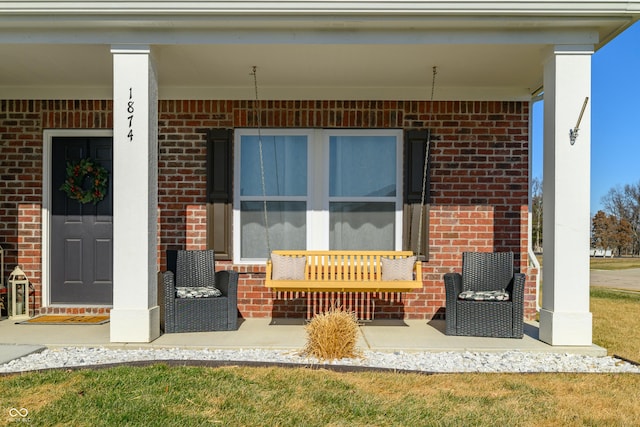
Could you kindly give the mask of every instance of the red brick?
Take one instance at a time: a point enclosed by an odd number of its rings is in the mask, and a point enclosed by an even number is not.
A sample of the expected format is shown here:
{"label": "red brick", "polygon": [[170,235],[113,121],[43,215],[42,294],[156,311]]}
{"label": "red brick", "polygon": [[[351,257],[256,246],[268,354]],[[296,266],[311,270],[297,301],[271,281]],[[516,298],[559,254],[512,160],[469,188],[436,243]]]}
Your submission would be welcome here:
{"label": "red brick", "polygon": [[[460,270],[460,253],[465,250],[512,250],[518,254],[522,270],[527,268],[527,190],[529,105],[519,102],[445,101],[428,102],[312,101],[277,101],[260,101],[265,126],[287,127],[330,126],[365,128],[386,126],[403,129],[428,124],[440,138],[432,144],[430,239],[431,259],[424,264],[425,287],[420,293],[404,295],[405,306],[389,302],[379,310],[386,316],[403,316],[407,318],[431,318],[445,304],[440,275],[452,269]],[[111,100],[81,101],[3,101],[0,119],[6,168],[21,168],[15,180],[1,183],[0,204],[7,207],[3,213],[0,239],[5,247],[5,263],[11,265],[20,262],[29,267],[28,276],[33,279],[40,305],[41,277],[41,196],[42,181],[41,162],[36,159],[42,155],[42,128],[63,128],[110,129],[113,124]],[[253,102],[224,100],[192,101],[167,100],[159,102],[159,260],[163,269],[166,249],[183,247],[204,248],[206,243],[206,149],[204,129],[217,126],[255,127]],[[297,318],[306,313],[304,297],[273,308],[275,294],[262,288],[265,266],[235,266],[228,262],[220,262],[217,269],[234,269],[242,273],[239,309],[244,317],[288,316]],[[533,298],[536,270],[528,269],[527,298]],[[534,302],[527,307],[527,316],[531,317],[535,309]],[[22,153],[25,147],[34,147],[30,153]],[[86,309],[102,313],[105,309]]]}

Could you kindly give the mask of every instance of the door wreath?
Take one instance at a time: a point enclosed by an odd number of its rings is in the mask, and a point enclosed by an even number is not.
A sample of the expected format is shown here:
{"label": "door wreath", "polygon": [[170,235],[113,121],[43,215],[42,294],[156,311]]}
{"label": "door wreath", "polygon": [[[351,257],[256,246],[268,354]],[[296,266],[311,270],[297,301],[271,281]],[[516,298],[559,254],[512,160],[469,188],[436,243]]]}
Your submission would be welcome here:
{"label": "door wreath", "polygon": [[108,171],[104,168],[90,159],[83,159],[76,162],[67,162],[65,183],[59,188],[71,199],[76,200],[82,204],[91,203],[96,204],[106,196],[108,176]]}

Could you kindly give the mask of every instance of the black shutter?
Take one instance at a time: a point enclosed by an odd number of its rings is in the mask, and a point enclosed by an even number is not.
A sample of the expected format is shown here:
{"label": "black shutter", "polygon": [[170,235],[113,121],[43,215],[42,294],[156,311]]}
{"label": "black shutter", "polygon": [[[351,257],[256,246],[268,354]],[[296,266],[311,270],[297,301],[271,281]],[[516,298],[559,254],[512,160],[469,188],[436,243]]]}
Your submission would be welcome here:
{"label": "black shutter", "polygon": [[232,191],[233,169],[232,151],[233,147],[233,129],[213,129],[208,132],[207,137],[207,248],[215,251],[217,259],[232,260],[232,211],[233,195]]}
{"label": "black shutter", "polygon": [[[431,156],[427,152],[427,140],[430,136],[430,132],[426,130],[406,130],[405,135],[404,155],[405,159],[404,212],[403,237],[403,250],[410,250],[421,254],[420,258],[425,261],[429,259],[428,237],[429,233],[430,174],[429,160]],[[427,161],[427,173],[425,185],[425,194],[424,205],[421,206],[424,173],[425,157]],[[420,217],[420,210],[422,210],[422,225],[420,246],[418,246],[418,240]]]}

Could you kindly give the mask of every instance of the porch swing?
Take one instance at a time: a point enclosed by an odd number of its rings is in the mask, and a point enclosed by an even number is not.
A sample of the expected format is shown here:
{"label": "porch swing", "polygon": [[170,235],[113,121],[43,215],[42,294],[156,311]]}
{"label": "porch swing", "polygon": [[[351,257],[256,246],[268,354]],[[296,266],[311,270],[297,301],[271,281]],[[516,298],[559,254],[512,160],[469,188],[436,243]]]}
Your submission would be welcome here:
{"label": "porch swing", "polygon": [[[422,267],[420,262],[424,204],[426,194],[428,163],[431,133],[427,130],[418,230],[417,251],[371,250],[272,250],[269,234],[265,171],[263,155],[261,113],[258,92],[257,67],[254,66],[251,74],[254,78],[260,171],[263,200],[263,211],[266,245],[268,257],[266,267],[265,287],[275,292],[299,292],[314,293],[337,292],[360,293],[408,292],[423,288]],[[436,68],[433,67],[431,98],[433,102]]]}

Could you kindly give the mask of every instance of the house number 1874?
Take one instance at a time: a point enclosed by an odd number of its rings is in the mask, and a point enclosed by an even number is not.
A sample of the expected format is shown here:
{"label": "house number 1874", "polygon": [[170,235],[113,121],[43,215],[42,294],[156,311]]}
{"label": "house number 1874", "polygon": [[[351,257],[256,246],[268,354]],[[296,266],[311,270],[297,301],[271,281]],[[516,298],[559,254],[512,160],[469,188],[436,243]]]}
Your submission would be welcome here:
{"label": "house number 1874", "polygon": [[133,139],[133,130],[132,126],[134,117],[134,103],[133,99],[132,88],[130,88],[129,91],[129,100],[127,103],[127,113],[129,114],[127,118],[128,120],[128,132],[127,137],[132,143]]}

